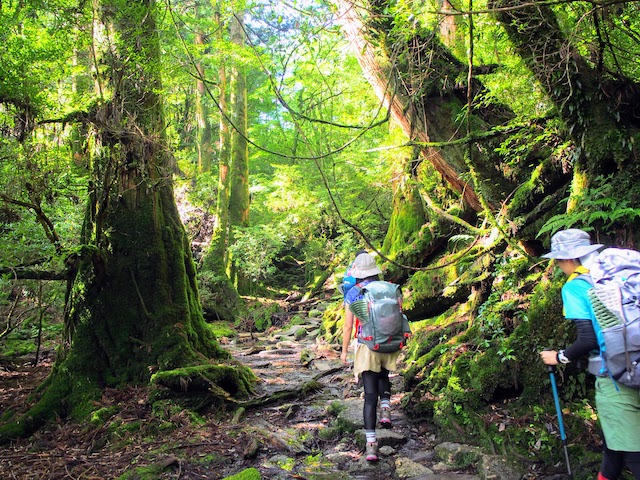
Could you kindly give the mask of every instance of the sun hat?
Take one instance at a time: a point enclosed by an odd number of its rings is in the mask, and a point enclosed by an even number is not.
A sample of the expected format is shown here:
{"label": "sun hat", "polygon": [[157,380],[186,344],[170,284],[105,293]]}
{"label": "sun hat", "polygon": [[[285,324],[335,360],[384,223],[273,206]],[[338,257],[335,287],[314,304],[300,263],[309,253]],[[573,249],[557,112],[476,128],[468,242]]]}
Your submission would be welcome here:
{"label": "sun hat", "polygon": [[365,278],[382,273],[380,269],[376,264],[375,258],[371,255],[367,253],[363,253],[358,255],[354,261],[350,272],[352,276],[358,279],[362,279]]}
{"label": "sun hat", "polygon": [[544,258],[568,260],[566,259],[578,259],[591,253],[603,246],[602,244],[592,244],[590,236],[587,232],[579,229],[567,229],[558,232],[551,237],[551,252],[541,256]]}

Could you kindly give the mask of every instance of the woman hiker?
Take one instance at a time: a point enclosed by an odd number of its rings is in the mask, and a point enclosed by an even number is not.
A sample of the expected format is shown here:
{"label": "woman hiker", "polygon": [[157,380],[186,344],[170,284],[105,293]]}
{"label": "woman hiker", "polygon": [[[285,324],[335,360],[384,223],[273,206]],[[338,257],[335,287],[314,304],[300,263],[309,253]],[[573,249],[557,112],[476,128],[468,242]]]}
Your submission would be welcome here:
{"label": "woman hiker", "polygon": [[[597,355],[604,345],[604,342],[587,293],[592,287],[591,283],[579,275],[588,273],[601,245],[592,243],[588,233],[578,229],[568,229],[556,233],[551,240],[551,252],[542,257],[556,260],[558,266],[568,278],[562,289],[563,313],[565,318],[575,323],[577,331],[577,338],[573,344],[563,350],[540,352],[541,359],[547,365],[566,364],[583,355],[591,353]],[[596,377],[596,408],[604,436],[603,453],[601,468],[597,480],[615,480],[619,478],[625,465],[633,473],[635,480],[640,480],[640,392],[614,381],[608,376]]]}
{"label": "woman hiker", "polygon": [[[397,360],[400,352],[388,353],[375,352],[362,344],[356,343],[354,359],[354,374],[356,378],[361,375],[364,388],[364,406],[363,411],[366,442],[366,460],[373,462],[378,461],[378,446],[376,432],[378,397],[380,400],[380,423],[382,428],[391,428],[390,409],[391,385],[388,372],[397,370]],[[360,288],[351,288],[345,298],[345,320],[343,330],[343,339],[341,361],[346,364],[349,345],[353,337],[354,322],[356,337],[360,323],[349,308],[350,304],[363,297]],[[380,279],[381,270],[376,264],[375,258],[367,253],[361,253],[356,258],[351,269],[351,275],[356,278],[356,286],[364,287],[369,283]]]}

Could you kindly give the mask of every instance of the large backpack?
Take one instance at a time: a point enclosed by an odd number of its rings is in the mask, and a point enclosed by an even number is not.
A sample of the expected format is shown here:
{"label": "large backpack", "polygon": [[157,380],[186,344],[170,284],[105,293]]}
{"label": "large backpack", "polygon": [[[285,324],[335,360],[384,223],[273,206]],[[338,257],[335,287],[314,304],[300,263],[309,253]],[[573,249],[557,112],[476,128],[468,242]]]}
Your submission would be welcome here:
{"label": "large backpack", "polygon": [[633,388],[640,388],[640,252],[628,249],[608,248],[599,254],[590,270],[591,281],[594,287],[588,293],[604,338],[604,347],[601,351],[603,365],[599,373],[609,375],[618,382]]}
{"label": "large backpack", "polygon": [[399,296],[398,285],[384,281],[373,281],[364,286],[356,285],[361,291],[363,298],[355,301],[350,304],[349,308],[359,320],[361,325],[357,337],[360,343],[364,344],[371,350],[382,353],[391,353],[400,350],[406,343],[411,333],[408,321],[398,302]]}

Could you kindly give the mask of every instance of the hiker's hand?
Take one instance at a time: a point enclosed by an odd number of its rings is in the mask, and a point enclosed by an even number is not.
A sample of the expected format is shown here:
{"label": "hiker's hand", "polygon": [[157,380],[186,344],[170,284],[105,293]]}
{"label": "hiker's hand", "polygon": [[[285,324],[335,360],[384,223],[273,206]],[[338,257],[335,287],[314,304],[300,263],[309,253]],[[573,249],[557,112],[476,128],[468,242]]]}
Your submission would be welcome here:
{"label": "hiker's hand", "polygon": [[547,365],[558,365],[557,356],[557,351],[553,350],[546,350],[541,352],[540,351],[540,356],[543,362]]}
{"label": "hiker's hand", "polygon": [[342,363],[345,364],[347,364],[347,352],[345,351],[343,351],[340,358]]}

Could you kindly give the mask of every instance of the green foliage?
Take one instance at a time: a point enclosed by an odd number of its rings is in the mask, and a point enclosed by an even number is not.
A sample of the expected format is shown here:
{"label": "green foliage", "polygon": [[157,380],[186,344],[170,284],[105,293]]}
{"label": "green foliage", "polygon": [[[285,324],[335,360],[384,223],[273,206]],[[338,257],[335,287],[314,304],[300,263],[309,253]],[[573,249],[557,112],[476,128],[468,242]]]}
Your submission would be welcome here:
{"label": "green foliage", "polygon": [[108,407],[104,407],[94,411],[90,417],[90,422],[95,426],[102,426],[108,419],[114,415],[119,411],[119,407],[115,406]]}
{"label": "green foliage", "polygon": [[635,207],[640,197],[640,187],[631,180],[633,177],[627,171],[624,175],[610,176],[605,177],[601,176],[595,178],[591,187],[571,197],[576,205],[569,212],[555,215],[548,220],[540,230],[538,235],[541,236],[547,233],[554,233],[565,228],[579,228],[588,231],[604,232],[631,228],[640,217],[640,208]]}
{"label": "green foliage", "polygon": [[242,331],[264,331],[273,325],[273,315],[279,311],[278,303],[266,301],[266,299],[260,303],[260,301],[249,303],[247,307],[247,312],[243,314],[243,316],[236,321],[236,326]]}
{"label": "green foliage", "polygon": [[201,270],[198,274],[199,294],[204,316],[208,321],[224,320],[233,322],[240,316],[243,309],[242,302],[236,290],[234,289],[226,275],[220,275],[208,270]]}
{"label": "green foliage", "polygon": [[55,350],[61,341],[63,328],[62,319],[62,300],[64,296],[64,285],[56,282],[10,280],[8,276],[0,277],[0,308],[5,313],[3,323],[0,332],[0,356],[7,357],[21,357],[34,354],[40,349],[39,353]]}
{"label": "green foliage", "polygon": [[248,278],[253,282],[263,281],[275,272],[274,260],[283,247],[285,242],[284,234],[268,224],[248,227],[236,227],[234,234],[235,243],[229,247],[229,251],[234,260],[234,263],[243,275]]}
{"label": "green foliage", "polygon": [[231,338],[235,337],[236,333],[235,330],[230,327],[229,323],[225,322],[213,322],[209,324],[212,331],[216,338],[226,337]]}

